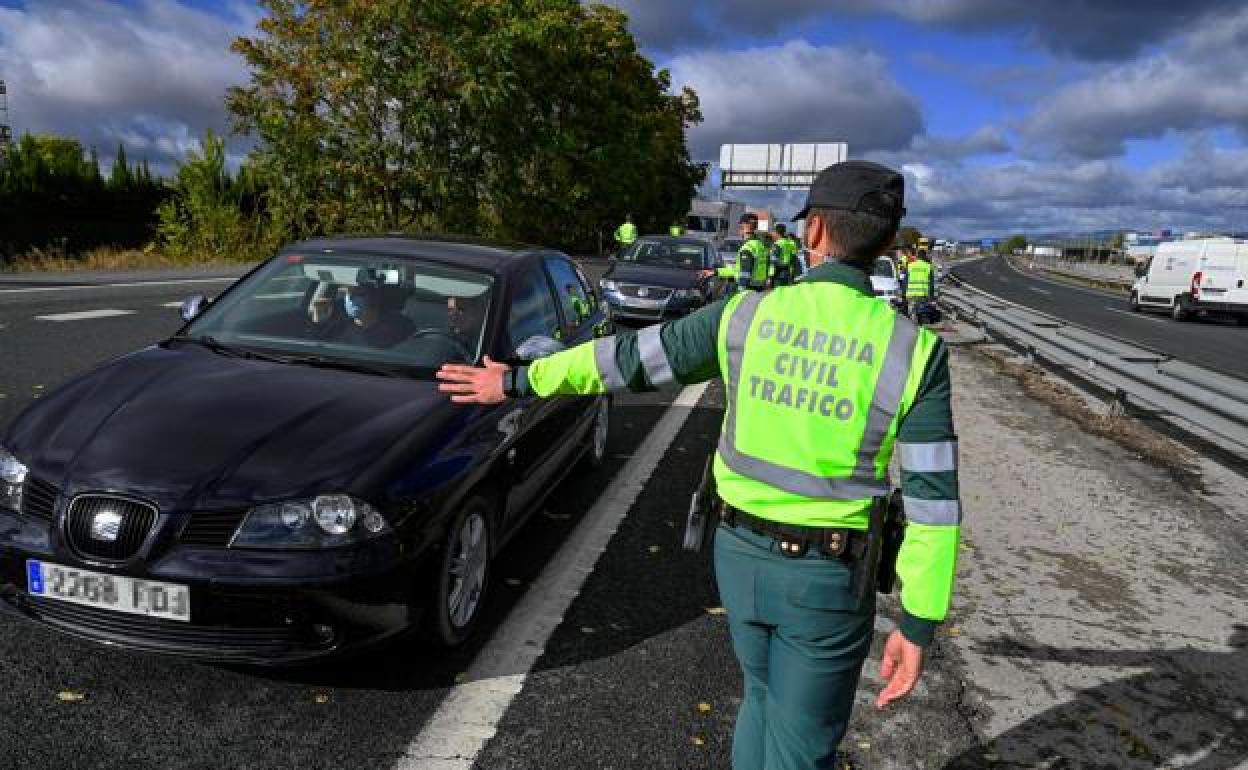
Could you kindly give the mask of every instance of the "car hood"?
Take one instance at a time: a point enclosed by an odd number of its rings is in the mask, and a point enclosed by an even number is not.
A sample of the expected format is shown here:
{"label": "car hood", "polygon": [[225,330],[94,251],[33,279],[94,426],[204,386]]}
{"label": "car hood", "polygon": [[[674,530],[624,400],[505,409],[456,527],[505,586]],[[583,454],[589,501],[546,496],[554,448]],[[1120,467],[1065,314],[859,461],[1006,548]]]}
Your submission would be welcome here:
{"label": "car hood", "polygon": [[168,349],[153,347],[117,360],[75,379],[29,407],[9,430],[8,447],[37,474],[71,495],[89,490],[126,492],[154,501],[164,509],[203,509],[298,496],[330,490],[353,491],[352,483],[388,455],[398,441],[407,446],[442,434],[456,412],[431,382],[224,357],[196,348]]}
{"label": "car hood", "polygon": [[604,275],[604,279],[626,283],[680,289],[696,287],[700,277],[698,269],[670,268],[648,265],[640,265],[620,262],[616,264]]}

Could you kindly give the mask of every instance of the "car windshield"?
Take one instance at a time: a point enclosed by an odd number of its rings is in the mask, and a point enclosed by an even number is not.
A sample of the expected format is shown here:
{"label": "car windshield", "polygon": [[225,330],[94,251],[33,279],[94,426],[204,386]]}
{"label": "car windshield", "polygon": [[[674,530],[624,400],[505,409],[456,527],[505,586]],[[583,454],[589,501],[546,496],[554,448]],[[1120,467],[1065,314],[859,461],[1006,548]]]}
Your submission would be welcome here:
{"label": "car windshield", "polygon": [[699,243],[693,243],[647,240],[643,239],[636,242],[622,253],[622,261],[643,264],[650,264],[667,267],[698,269],[704,268],[705,245]]}
{"label": "car windshield", "polygon": [[880,277],[896,278],[894,265],[891,259],[883,257],[875,260],[873,268],[873,275]]}
{"label": "car windshield", "polygon": [[728,228],[726,220],[716,217],[691,215],[687,217],[686,230],[691,231],[717,233]]}
{"label": "car windshield", "polygon": [[737,238],[725,238],[719,251],[737,253],[744,244],[743,239]]}
{"label": "car windshield", "polygon": [[476,362],[480,357],[494,282],[492,276],[481,272],[403,258],[357,254],[325,254],[317,255],[279,255],[214,302],[181,333],[181,337],[211,342],[217,349],[232,348],[278,356],[297,362],[354,364],[426,377],[447,361]]}

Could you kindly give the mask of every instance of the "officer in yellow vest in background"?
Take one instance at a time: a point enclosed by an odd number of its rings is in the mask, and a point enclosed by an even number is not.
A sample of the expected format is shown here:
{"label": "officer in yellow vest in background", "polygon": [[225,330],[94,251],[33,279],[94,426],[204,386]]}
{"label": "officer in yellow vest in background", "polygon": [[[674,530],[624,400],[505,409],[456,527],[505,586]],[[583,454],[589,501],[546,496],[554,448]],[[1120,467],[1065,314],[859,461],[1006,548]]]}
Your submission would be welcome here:
{"label": "officer in yellow vest in background", "polygon": [[926,250],[919,250],[916,259],[909,263],[905,276],[905,295],[907,302],[912,308],[917,304],[931,298],[934,294],[934,271]]}
{"label": "officer in yellow vest in background", "polygon": [[796,279],[798,271],[798,247],[796,242],[790,238],[785,224],[776,224],[776,238],[771,251],[771,258],[773,265],[773,286],[789,285]]}
{"label": "officer in yellow vest in background", "polygon": [[624,223],[619,226],[615,232],[614,237],[619,248],[624,248],[635,242],[638,236],[638,231],[636,225],[632,223],[631,214],[628,214]]}
{"label": "officer in yellow vest in background", "polygon": [[736,265],[738,286],[743,289],[762,290],[767,288],[771,275],[771,249],[757,229],[758,223],[757,215],[748,212],[739,219],[739,233],[744,241],[738,252]]}
{"label": "officer in yellow vest in background", "polygon": [[684,227],[679,223],[673,223],[669,228],[669,235],[676,237],[683,236],[685,232]]}
{"label": "officer in yellow vest in background", "polygon": [[870,648],[875,620],[874,586],[858,591],[872,568],[873,503],[889,492],[888,467],[897,452],[908,523],[896,562],[903,617],[884,645],[877,709],[909,694],[919,679],[925,651],[950,605],[961,521],[947,351],[941,339],[873,298],[867,270],[891,244],[904,213],[902,176],[878,164],[851,160],[825,169],[815,180],[802,213],[810,269],[800,282],[766,292],[739,292],[680,320],[602,338],[514,369],[486,358],[484,367],[446,365],[438,373],[442,390],[459,403],[498,403],[507,398],[653,390],[720,377],[725,383],[726,412],[712,469],[725,514],[714,540],[716,578],[745,685],[732,751],[735,770],[792,770],[831,767],[850,716],[861,669]]}

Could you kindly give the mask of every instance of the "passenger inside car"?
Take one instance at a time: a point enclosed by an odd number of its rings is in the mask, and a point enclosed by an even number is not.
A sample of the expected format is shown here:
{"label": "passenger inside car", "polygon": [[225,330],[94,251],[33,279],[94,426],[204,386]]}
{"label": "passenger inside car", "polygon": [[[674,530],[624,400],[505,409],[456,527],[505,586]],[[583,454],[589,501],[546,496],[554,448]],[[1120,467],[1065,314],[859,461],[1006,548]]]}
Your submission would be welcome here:
{"label": "passenger inside car", "polygon": [[342,309],[345,316],[332,332],[336,341],[346,344],[379,348],[390,348],[408,339],[415,330],[415,324],[400,312],[403,296],[402,291],[387,291],[387,287],[378,287],[360,285],[348,287],[342,298]]}

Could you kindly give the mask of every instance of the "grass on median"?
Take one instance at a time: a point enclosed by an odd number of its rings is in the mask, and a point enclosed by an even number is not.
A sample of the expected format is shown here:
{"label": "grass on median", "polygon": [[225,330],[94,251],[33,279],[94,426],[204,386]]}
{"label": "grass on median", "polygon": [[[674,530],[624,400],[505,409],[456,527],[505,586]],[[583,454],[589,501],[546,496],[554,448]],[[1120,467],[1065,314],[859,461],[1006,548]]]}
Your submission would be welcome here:
{"label": "grass on median", "polygon": [[0,261],[0,272],[66,272],[82,270],[115,271],[203,266],[207,267],[232,265],[238,262],[216,258],[175,258],[150,245],[141,249],[131,249],[102,246],[72,257],[59,248],[33,249],[28,253],[6,261]]}

